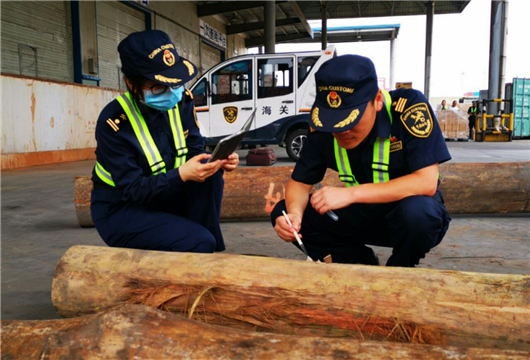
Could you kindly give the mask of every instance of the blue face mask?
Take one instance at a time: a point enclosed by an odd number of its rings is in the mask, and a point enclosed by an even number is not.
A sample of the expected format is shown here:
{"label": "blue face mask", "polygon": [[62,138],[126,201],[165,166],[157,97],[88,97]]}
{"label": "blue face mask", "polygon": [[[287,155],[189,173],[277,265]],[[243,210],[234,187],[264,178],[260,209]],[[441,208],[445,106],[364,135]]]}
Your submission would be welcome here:
{"label": "blue face mask", "polygon": [[176,89],[169,88],[168,90],[162,94],[158,95],[153,95],[150,90],[144,90],[144,103],[148,106],[155,109],[162,111],[167,111],[173,108],[176,104],[182,100],[182,95],[185,87],[181,86]]}

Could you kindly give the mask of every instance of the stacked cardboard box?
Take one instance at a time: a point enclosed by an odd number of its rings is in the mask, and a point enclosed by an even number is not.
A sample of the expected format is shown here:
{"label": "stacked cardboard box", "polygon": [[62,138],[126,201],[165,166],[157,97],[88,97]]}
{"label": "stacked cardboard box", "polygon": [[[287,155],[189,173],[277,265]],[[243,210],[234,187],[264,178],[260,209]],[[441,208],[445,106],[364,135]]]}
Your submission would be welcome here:
{"label": "stacked cardboard box", "polygon": [[467,114],[462,111],[458,110],[457,111],[451,110],[438,110],[437,113],[438,124],[439,124],[443,134],[445,138],[450,139],[467,139],[469,134]]}

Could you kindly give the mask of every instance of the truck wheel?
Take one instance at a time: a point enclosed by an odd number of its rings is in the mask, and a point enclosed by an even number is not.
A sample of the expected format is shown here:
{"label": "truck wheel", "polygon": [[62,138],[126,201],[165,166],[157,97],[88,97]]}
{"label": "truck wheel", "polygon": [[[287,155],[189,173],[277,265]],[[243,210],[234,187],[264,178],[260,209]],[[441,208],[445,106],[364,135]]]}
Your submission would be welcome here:
{"label": "truck wheel", "polygon": [[287,137],[285,142],[286,144],[286,148],[288,156],[294,161],[298,161],[304,142],[307,138],[308,130],[304,129],[300,129],[294,131]]}

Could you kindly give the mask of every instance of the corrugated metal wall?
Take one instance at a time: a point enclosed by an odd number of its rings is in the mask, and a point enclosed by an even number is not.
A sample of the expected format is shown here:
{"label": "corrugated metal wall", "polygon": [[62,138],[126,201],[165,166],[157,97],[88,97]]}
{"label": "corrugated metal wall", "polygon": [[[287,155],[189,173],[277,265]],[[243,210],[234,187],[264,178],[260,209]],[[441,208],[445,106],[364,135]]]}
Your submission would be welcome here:
{"label": "corrugated metal wall", "polygon": [[101,79],[100,86],[118,89],[126,89],[121,72],[121,64],[117,50],[119,42],[125,38],[129,33],[145,30],[145,18],[143,13],[119,2],[96,2],[97,24],[97,31],[99,58],[99,74]]}
{"label": "corrugated metal wall", "polygon": [[34,76],[61,81],[73,81],[73,58],[70,1],[1,1],[1,29],[2,47],[1,52],[2,72],[20,75]]}
{"label": "corrugated metal wall", "polygon": [[202,73],[207,72],[211,68],[221,62],[221,51],[203,42],[202,41],[200,45],[201,49],[201,67]]}

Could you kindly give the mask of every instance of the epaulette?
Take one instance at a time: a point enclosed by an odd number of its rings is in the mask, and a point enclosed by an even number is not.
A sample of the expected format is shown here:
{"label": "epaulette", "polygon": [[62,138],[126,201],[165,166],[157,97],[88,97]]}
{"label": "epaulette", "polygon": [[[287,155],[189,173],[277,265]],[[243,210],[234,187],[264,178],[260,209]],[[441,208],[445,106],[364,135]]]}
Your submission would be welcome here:
{"label": "epaulette", "polygon": [[190,101],[193,100],[193,96],[192,92],[188,89],[186,89],[185,92],[184,92],[187,98],[186,97],[186,101]]}
{"label": "epaulette", "polygon": [[109,118],[106,121],[106,123],[116,132],[120,130],[120,128],[124,126],[124,124],[128,122],[127,116],[125,114],[121,114],[118,118],[113,119]]}
{"label": "epaulette", "polygon": [[392,106],[394,110],[395,111],[401,113],[403,112],[407,103],[408,99],[406,98],[400,97],[399,99],[392,102]]}

